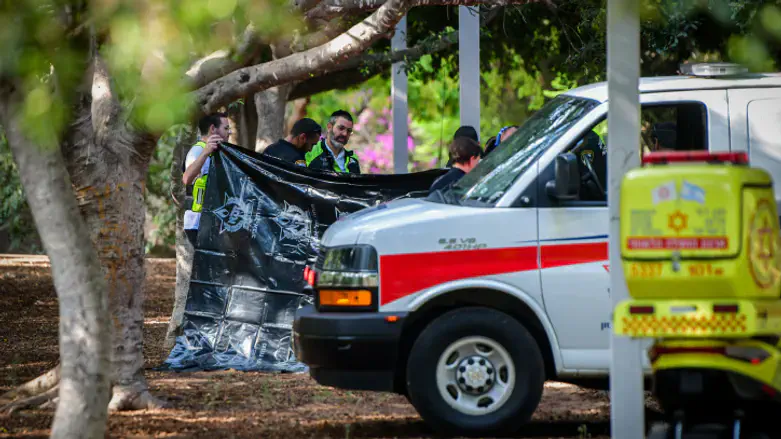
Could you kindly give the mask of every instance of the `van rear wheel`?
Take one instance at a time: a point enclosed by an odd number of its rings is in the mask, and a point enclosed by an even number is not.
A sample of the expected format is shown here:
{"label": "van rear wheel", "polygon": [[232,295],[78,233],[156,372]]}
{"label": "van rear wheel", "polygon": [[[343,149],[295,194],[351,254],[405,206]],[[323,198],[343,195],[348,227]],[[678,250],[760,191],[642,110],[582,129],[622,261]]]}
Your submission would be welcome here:
{"label": "van rear wheel", "polygon": [[446,434],[469,435],[488,435],[514,432],[530,419],[541,399],[545,379],[544,364],[539,347],[529,331],[519,322],[507,314],[490,308],[470,307],[450,311],[431,322],[420,335],[413,345],[407,365],[407,389],[410,401],[424,420],[435,429]]}

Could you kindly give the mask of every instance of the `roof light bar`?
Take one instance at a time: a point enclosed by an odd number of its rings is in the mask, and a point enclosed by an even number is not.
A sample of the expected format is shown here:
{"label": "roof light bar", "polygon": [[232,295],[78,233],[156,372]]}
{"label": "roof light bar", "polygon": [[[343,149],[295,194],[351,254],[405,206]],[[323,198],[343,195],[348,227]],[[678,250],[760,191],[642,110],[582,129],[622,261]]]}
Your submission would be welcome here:
{"label": "roof light bar", "polygon": [[748,164],[748,155],[744,152],[717,152],[713,153],[706,151],[673,151],[669,152],[651,152],[643,155],[642,160],[642,164],[663,164],[672,163],[695,162],[722,163],[729,163],[737,165],[744,165]]}
{"label": "roof light bar", "polygon": [[724,63],[700,63],[680,64],[680,70],[681,74],[685,75],[703,77],[711,77],[734,76],[748,73],[748,69],[745,67],[738,64],[722,62]]}

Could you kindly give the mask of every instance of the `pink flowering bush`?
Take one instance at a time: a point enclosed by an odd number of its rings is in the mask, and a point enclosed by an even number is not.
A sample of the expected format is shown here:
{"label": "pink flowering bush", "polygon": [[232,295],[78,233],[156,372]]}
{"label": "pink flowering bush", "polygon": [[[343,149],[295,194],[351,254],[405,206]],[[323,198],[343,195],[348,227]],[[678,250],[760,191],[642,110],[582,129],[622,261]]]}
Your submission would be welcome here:
{"label": "pink flowering bush", "polygon": [[[362,168],[362,172],[373,174],[390,174],[394,173],[393,154],[393,126],[391,118],[390,99],[388,99],[387,106],[378,112],[369,107],[363,109],[357,117],[354,127],[354,133],[350,141],[355,150]],[[407,135],[408,171],[412,172],[424,170],[434,167],[436,160],[431,161],[431,163],[422,163],[415,160],[414,155],[416,147],[415,138],[411,135]],[[412,127],[412,119],[408,116],[408,126]]]}

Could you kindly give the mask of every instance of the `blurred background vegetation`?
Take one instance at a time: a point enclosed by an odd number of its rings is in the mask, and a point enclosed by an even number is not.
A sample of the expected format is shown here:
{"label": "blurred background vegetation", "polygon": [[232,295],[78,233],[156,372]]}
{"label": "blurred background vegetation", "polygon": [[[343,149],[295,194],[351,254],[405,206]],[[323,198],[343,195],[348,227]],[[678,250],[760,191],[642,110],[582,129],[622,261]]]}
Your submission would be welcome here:
{"label": "blurred background vegetation", "polygon": [[[483,143],[505,125],[520,124],[550,98],[576,86],[605,80],[606,47],[606,16],[604,0],[568,0],[556,2],[554,9],[541,3],[507,8],[484,27],[481,39],[482,101],[480,134]],[[729,61],[741,63],[758,72],[776,72],[781,58],[781,2],[753,0],[642,0],[642,76],[675,75],[680,63],[700,61]],[[422,57],[408,66],[409,142],[410,172],[444,166],[447,145],[459,124],[458,56],[456,43],[446,50]],[[329,114],[339,108],[351,111],[356,121],[355,133],[348,147],[357,151],[365,173],[392,173],[391,109],[389,73],[388,69],[364,82],[311,96],[303,102],[304,113],[325,125]],[[176,212],[170,193],[170,173],[176,136],[187,126],[177,125],[168,128],[159,141],[147,176],[147,251],[150,255],[169,257],[174,255],[174,232]],[[0,136],[0,253],[43,253],[5,138]],[[409,44],[455,31],[458,17],[453,8],[417,8],[409,14]],[[122,88],[142,87],[135,75],[119,78]],[[174,91],[157,90],[146,95],[166,99],[178,99]],[[147,99],[137,103],[149,108],[145,116],[154,120],[156,101]],[[193,20],[198,11],[187,10],[181,21]],[[168,127],[175,116],[168,115],[156,121]],[[386,40],[372,50],[388,50]],[[290,118],[296,113],[290,101],[287,112]],[[120,27],[131,34],[133,29]]]}

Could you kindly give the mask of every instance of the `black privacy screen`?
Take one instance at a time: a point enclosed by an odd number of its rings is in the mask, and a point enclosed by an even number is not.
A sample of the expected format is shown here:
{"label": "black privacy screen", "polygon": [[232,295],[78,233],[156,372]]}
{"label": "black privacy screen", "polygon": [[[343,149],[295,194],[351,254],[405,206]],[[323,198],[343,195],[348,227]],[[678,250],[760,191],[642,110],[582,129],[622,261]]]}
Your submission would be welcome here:
{"label": "black privacy screen", "polygon": [[430,184],[446,171],[441,169],[403,175],[351,175],[319,172],[291,164],[225,143],[212,156],[183,322],[183,330],[162,368],[185,371],[224,369],[297,372],[306,371],[306,366],[294,358],[291,341],[292,323],[297,309],[312,299],[301,293],[304,287],[303,270],[306,264],[315,262],[319,241],[326,228],[341,216],[397,198],[426,196]]}

